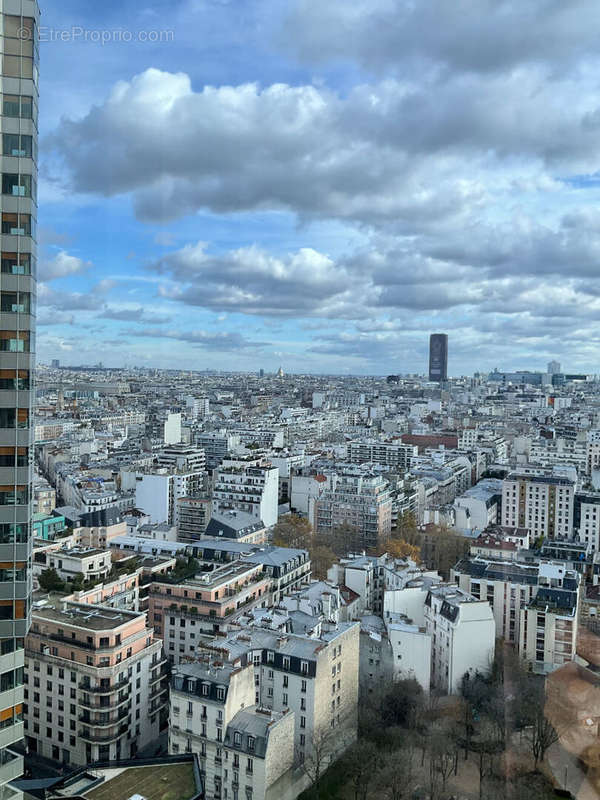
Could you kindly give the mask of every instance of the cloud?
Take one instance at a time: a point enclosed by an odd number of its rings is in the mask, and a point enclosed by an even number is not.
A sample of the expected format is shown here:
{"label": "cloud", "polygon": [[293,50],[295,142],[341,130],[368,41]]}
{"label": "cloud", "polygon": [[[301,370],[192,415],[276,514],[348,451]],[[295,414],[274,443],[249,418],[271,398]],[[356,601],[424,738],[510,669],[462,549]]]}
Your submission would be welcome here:
{"label": "cloud", "polygon": [[489,73],[511,69],[522,65],[541,64],[564,69],[578,60],[582,53],[593,51],[597,45],[596,31],[600,25],[600,10],[595,0],[572,0],[568,4],[552,0],[457,0],[453,4],[440,0],[422,0],[416,3],[408,0],[333,0],[296,0],[288,5],[289,10],[280,34],[285,46],[310,63],[331,59],[357,61],[365,68],[376,72],[443,67],[447,70],[474,73]]}
{"label": "cloud", "polygon": [[128,322],[136,322],[152,324],[161,324],[170,322],[173,318],[168,315],[164,315],[143,309],[142,307],[134,308],[122,308],[120,309],[107,307],[97,316],[101,318],[116,320]]}
{"label": "cloud", "polygon": [[141,337],[165,340],[169,339],[188,343],[208,350],[229,351],[247,350],[268,346],[267,342],[252,341],[247,339],[241,334],[234,332],[214,332],[203,330],[184,331],[178,330],[165,330],[157,328],[127,330],[123,336]]}
{"label": "cloud", "polygon": [[84,261],[77,257],[71,255],[64,250],[60,250],[51,260],[42,260],[40,264],[38,278],[43,281],[48,281],[83,273],[92,266],[91,261]]}
{"label": "cloud", "polygon": [[107,99],[79,120],[65,119],[48,143],[62,157],[72,190],[108,196],[132,193],[137,216],[147,221],[168,221],[207,208],[218,213],[258,210],[289,210],[303,217],[337,218],[371,224],[402,223],[409,225],[428,220],[458,219],[462,213],[486,201],[486,187],[500,162],[514,179],[526,180],[533,167],[523,168],[522,160],[547,167],[590,171],[597,168],[597,101],[593,77],[555,76],[533,67],[500,74],[455,73],[441,82],[423,77],[413,82],[394,78],[355,86],[344,96],[323,86],[275,84],[262,88],[254,84],[193,89],[188,75],[151,69],[115,86]]}
{"label": "cloud", "polygon": [[39,282],[37,288],[37,298],[38,306],[45,308],[52,308],[59,311],[100,311],[105,307],[104,295],[110,286],[108,281],[101,281],[86,292],[74,292],[54,289],[44,282]]}
{"label": "cloud", "polygon": [[311,248],[306,248],[277,257],[255,246],[242,248],[218,255],[208,253],[204,242],[198,242],[171,253],[151,265],[150,269],[169,277],[171,285],[160,290],[163,297],[192,306],[200,306],[218,311],[236,311],[248,314],[272,316],[355,316],[360,300],[365,301],[370,291],[368,281],[363,280],[358,272],[353,272],[336,263],[326,255]]}

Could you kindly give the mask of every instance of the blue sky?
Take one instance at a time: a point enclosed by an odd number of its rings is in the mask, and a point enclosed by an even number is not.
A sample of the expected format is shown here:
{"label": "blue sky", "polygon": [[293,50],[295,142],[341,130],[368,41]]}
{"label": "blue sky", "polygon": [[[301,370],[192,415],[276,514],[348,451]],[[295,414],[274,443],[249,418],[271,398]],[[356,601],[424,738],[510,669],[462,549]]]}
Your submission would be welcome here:
{"label": "blue sky", "polygon": [[378,374],[425,371],[428,333],[438,330],[450,333],[450,373],[467,375],[478,369],[540,367],[555,356],[574,369],[598,372],[600,293],[598,187],[600,107],[596,90],[598,58],[592,32],[600,21],[596,3],[574,0],[568,7],[545,0],[513,2],[424,0],[416,6],[400,0],[287,0],[177,0],[152,3],[47,3],[42,6],[40,106],[40,272],[38,353],[41,361],[170,367],[274,370]]}

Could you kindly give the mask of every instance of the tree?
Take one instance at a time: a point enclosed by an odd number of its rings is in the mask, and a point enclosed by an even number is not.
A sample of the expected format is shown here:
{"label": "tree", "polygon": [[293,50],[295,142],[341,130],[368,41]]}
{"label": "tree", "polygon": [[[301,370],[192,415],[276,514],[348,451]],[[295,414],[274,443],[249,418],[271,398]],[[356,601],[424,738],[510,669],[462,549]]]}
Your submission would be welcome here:
{"label": "tree", "polygon": [[372,742],[359,740],[349,750],[346,754],[345,759],[347,763],[347,774],[349,775],[354,794],[354,800],[366,800],[368,793],[369,787],[374,777],[375,768],[379,757],[378,750]]}
{"label": "tree", "polygon": [[48,568],[39,575],[38,581],[41,590],[46,592],[61,591],[65,589],[65,584],[54,568]]}
{"label": "tree", "polygon": [[418,563],[420,562],[420,547],[413,545],[402,539],[392,537],[385,543],[384,551],[395,558],[408,558]]}
{"label": "tree", "polygon": [[344,733],[350,731],[345,727],[347,720],[343,720],[342,725],[337,725],[332,728],[324,725],[313,730],[311,734],[307,734],[304,748],[297,748],[296,753],[296,766],[303,771],[307,778],[317,800],[320,798],[321,781],[326,770],[340,752],[344,750],[349,744]]}
{"label": "tree", "polygon": [[335,554],[339,556],[344,556],[351,552],[361,551],[364,547],[364,543],[360,534],[357,528],[346,522],[333,527],[330,535],[325,539],[320,537],[320,543],[324,543],[331,547]]}
{"label": "tree", "polygon": [[316,545],[310,552],[312,573],[314,577],[321,580],[326,578],[328,570],[337,559],[336,555],[331,548],[325,545]]}
{"label": "tree", "polygon": [[376,778],[377,786],[376,797],[386,800],[404,800],[411,797],[416,787],[415,750],[409,746],[387,754],[383,761],[383,765]]}
{"label": "tree", "polygon": [[413,512],[407,511],[402,514],[398,517],[395,535],[400,538],[412,544],[418,545],[419,539],[419,532],[416,518]]}
{"label": "tree", "polygon": [[273,543],[278,546],[309,550],[313,545],[313,532],[312,527],[307,519],[294,514],[290,514],[281,518],[273,528]]}

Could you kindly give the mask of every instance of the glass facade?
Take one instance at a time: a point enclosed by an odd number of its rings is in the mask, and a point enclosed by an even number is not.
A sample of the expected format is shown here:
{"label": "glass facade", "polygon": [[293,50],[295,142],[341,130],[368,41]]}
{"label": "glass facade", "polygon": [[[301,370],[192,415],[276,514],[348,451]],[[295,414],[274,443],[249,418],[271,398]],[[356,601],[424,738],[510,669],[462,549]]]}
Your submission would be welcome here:
{"label": "glass facade", "polygon": [[31,608],[31,501],[33,434],[33,386],[36,279],[35,238],[37,166],[38,50],[39,9],[35,0],[0,0],[0,46],[1,140],[0,249],[1,253],[0,294],[0,676],[3,680],[0,689],[0,799],[16,796],[8,782],[19,774],[19,765],[9,756],[11,744],[23,738],[23,676],[24,658],[23,639],[29,627]]}

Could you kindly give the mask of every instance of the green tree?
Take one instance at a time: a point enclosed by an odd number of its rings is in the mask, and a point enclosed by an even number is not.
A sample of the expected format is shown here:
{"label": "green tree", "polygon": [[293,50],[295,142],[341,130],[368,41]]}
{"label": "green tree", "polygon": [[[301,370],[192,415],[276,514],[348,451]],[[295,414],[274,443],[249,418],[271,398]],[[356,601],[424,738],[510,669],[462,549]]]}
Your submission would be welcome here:
{"label": "green tree", "polygon": [[64,590],[65,584],[54,568],[48,568],[41,573],[38,579],[39,585],[41,590],[47,592],[60,591]]}

